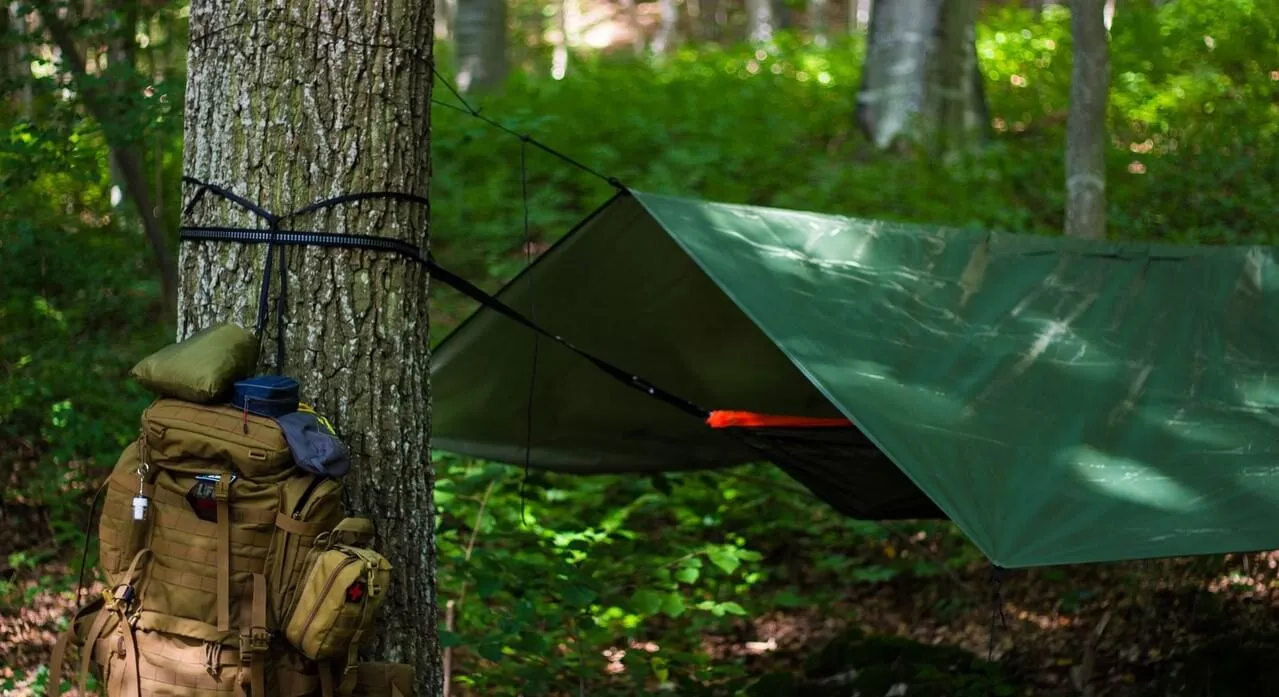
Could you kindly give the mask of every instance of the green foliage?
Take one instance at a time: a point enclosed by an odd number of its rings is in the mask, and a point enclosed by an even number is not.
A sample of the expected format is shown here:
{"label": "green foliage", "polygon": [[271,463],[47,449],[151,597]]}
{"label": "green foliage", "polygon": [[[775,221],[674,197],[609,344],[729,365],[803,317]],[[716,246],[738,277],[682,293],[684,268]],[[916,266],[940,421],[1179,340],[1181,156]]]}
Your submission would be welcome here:
{"label": "green foliage", "polygon": [[627,477],[579,478],[532,473],[526,482],[517,469],[438,456],[440,598],[455,601],[456,625],[444,637],[458,652],[456,681],[480,694],[542,694],[554,687],[583,682],[591,693],[611,688],[623,693],[666,686],[687,694],[716,694],[710,686],[747,677],[741,664],[710,662],[702,641],[743,628],[744,619],[780,607],[811,608],[837,601],[847,584],[873,583],[903,573],[943,573],[940,564],[961,565],[975,560],[974,554],[949,554],[969,546],[943,526],[930,526],[943,540],[921,559],[917,547],[898,551],[895,540],[914,536],[927,539],[928,531],[919,525],[885,527],[835,516],[770,466],[725,473],[667,475],[662,479]]}
{"label": "green foliage", "polygon": [[[727,694],[746,680],[745,663],[711,658],[710,645],[754,639],[748,619],[766,611],[819,612],[856,587],[911,577],[944,576],[982,561],[976,551],[946,523],[882,525],[840,518],[772,467],[660,476],[580,478],[547,475],[439,456],[439,598],[455,603],[455,626],[441,637],[455,651],[454,684],[485,695],[545,694],[583,687],[591,694],[631,694],[667,685],[681,694]],[[861,37],[834,37],[826,49],[784,33],[767,48],[689,46],[659,61],[579,55],[564,80],[552,80],[541,63],[478,102],[486,114],[640,190],[888,219],[985,226],[1032,234],[1059,234],[1063,220],[1064,130],[1071,66],[1068,16],[1057,6],[1038,17],[1003,6],[986,12],[977,36],[993,126],[986,146],[937,161],[921,153],[877,154],[855,130],[852,115],[864,44]],[[61,551],[76,546],[86,495],[135,432],[137,415],[148,397],[125,377],[130,365],[173,335],[171,323],[161,315],[154,261],[127,200],[115,202],[105,135],[126,134],[158,177],[165,228],[176,230],[185,26],[178,7],[138,6],[149,43],[135,62],[155,78],[113,104],[119,120],[100,125],[61,95],[67,76],[39,63],[29,114],[10,101],[0,105],[0,280],[0,468],[6,500],[48,507]],[[1115,237],[1213,243],[1272,242],[1279,115],[1275,0],[1233,0],[1219,3],[1121,3],[1110,44],[1113,65],[1107,161],[1110,229]],[[492,289],[524,265],[521,143],[453,109],[433,110],[433,253],[445,263]],[[528,145],[529,223],[536,244],[552,243],[610,195],[609,185]],[[436,340],[471,308],[444,289],[435,289]],[[81,24],[76,31],[101,34],[119,31],[118,16]],[[28,571],[37,556],[13,557],[10,568]],[[949,600],[934,611],[954,613],[963,600]],[[119,85],[144,84],[118,71]],[[927,664],[909,679],[927,682]],[[439,85],[437,99],[454,99]]]}

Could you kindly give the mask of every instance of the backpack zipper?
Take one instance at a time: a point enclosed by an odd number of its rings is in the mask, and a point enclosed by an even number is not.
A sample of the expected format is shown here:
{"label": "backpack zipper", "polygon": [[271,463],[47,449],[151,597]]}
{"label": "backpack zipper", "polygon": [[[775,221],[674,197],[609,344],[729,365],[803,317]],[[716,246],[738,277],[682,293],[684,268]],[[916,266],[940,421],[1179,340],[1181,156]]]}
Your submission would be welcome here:
{"label": "backpack zipper", "polygon": [[[321,485],[330,480],[328,477],[316,475],[312,480],[291,513],[291,519],[300,520],[308,502]],[[289,560],[285,553],[288,549],[291,533],[285,532],[283,541],[280,545],[278,578],[282,579],[286,578],[285,570],[291,560],[296,565],[297,559]],[[297,597],[295,596],[289,605],[296,603]],[[282,591],[287,590],[282,587]]]}
{"label": "backpack zipper", "polygon": [[322,605],[321,601],[328,595],[336,581],[340,572],[347,567],[360,561],[359,557],[351,556],[346,556],[341,564],[340,564],[331,572],[326,580],[322,590],[317,596],[317,600],[312,607],[307,619],[298,635],[300,638],[306,636]]}
{"label": "backpack zipper", "polygon": [[306,504],[314,492],[326,478],[321,476],[315,476],[300,498],[291,515],[293,519],[297,520],[299,519]]}

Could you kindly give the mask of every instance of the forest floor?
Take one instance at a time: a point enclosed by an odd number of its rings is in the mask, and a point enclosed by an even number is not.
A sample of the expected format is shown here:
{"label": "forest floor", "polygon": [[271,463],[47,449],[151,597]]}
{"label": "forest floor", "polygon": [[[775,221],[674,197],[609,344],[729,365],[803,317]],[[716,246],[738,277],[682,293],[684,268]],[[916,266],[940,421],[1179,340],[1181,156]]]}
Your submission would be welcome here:
{"label": "forest floor", "polygon": [[[1214,681],[1214,691],[1193,694],[1279,694],[1266,683],[1274,679],[1276,598],[1273,589],[1279,552],[1211,560],[1166,560],[1003,572],[996,581],[985,568],[924,578],[902,576],[888,582],[850,584],[838,605],[782,610],[741,620],[733,633],[706,637],[706,648],[716,660],[740,661],[755,675],[798,672],[835,637],[855,628],[874,636],[908,638],[923,647],[957,646],[984,660],[991,650],[991,629],[995,627],[994,658],[1017,681],[1023,694],[1073,695],[1072,672],[1091,663],[1093,695],[1172,694],[1165,688],[1150,693],[1179,671]],[[0,581],[0,657],[0,695],[19,697],[30,695],[57,637],[59,622],[75,610],[74,585],[68,560],[51,558],[12,569],[13,554],[52,548],[48,512],[18,505],[0,512]],[[1249,675],[1238,693],[1221,682],[1230,672]],[[101,589],[88,588],[85,598]]]}

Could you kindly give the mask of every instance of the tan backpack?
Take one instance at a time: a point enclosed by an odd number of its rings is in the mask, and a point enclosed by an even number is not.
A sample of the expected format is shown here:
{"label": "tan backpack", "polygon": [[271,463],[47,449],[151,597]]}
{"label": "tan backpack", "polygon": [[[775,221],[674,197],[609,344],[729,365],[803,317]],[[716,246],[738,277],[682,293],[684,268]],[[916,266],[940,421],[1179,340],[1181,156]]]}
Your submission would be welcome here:
{"label": "tan backpack", "polygon": [[283,432],[275,420],[223,406],[161,398],[142,414],[140,437],[122,453],[107,483],[99,527],[99,566],[108,581],[103,595],[79,610],[53,651],[47,695],[59,697],[61,669],[68,645],[80,647],[80,693],[90,672],[104,686],[106,697],[335,697],[412,697],[413,671],[408,665],[357,662],[357,650],[368,637],[390,581],[391,564],[369,546],[373,530],[367,519],[345,517],[341,482],[296,468]]}

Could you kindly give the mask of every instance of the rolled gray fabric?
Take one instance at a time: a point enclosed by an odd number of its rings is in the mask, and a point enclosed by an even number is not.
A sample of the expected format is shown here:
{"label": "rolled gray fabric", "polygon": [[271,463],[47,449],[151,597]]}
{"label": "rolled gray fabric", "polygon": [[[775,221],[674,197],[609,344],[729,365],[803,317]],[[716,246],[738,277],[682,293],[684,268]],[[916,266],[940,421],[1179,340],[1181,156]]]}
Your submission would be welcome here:
{"label": "rolled gray fabric", "polygon": [[277,422],[281,426],[297,466],[305,470],[321,475],[339,477],[347,473],[350,466],[349,452],[344,443],[322,426],[315,413],[298,411],[276,417]]}

